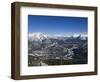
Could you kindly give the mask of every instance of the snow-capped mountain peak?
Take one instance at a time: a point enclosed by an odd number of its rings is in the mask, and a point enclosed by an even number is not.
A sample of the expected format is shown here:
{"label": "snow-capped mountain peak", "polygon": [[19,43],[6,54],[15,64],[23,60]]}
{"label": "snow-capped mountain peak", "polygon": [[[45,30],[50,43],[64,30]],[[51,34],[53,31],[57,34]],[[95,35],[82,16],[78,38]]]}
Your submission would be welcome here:
{"label": "snow-capped mountain peak", "polygon": [[35,32],[37,33],[29,33],[29,38],[32,42],[33,40],[36,41],[41,41],[47,37],[47,36],[40,32]]}
{"label": "snow-capped mountain peak", "polygon": [[86,40],[87,36],[87,34],[74,34],[73,37],[75,38],[79,37],[81,38],[79,39]]}

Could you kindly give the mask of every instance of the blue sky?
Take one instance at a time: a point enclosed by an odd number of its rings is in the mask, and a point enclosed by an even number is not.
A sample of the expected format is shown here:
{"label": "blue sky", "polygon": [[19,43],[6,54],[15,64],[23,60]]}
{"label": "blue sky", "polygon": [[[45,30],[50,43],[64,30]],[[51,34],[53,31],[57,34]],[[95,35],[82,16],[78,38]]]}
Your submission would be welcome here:
{"label": "blue sky", "polygon": [[35,15],[29,15],[28,18],[28,32],[31,33],[36,32],[40,32],[46,34],[52,35],[57,34],[62,34],[63,35],[69,33],[73,34],[76,33],[87,33],[87,30],[88,26],[87,28],[88,24],[88,18],[84,17],[71,17],[57,16],[43,16],[39,15],[41,16]]}

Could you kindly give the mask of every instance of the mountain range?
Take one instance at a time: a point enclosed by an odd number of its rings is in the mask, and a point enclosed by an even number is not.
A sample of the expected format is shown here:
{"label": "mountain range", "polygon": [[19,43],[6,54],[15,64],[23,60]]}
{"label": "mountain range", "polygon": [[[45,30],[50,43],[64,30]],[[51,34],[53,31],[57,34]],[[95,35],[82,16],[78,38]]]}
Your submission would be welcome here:
{"label": "mountain range", "polygon": [[70,36],[68,35],[47,35],[40,32],[36,32],[34,33],[29,33],[28,37],[30,41],[43,41],[41,40],[52,38],[53,39],[57,39],[70,38],[78,38],[78,37],[83,40],[86,40],[87,36],[87,34],[74,34]]}

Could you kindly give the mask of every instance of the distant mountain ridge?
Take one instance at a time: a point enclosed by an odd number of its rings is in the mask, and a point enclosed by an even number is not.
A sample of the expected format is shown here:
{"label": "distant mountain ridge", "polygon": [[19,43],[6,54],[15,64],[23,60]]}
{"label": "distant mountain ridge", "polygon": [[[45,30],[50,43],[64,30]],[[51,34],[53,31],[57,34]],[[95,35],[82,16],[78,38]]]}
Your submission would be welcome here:
{"label": "distant mountain ridge", "polygon": [[75,38],[79,37],[84,40],[87,38],[87,34],[75,34],[71,36],[63,35],[52,35],[54,36],[44,34],[40,32],[36,32],[34,33],[29,33],[28,37],[30,41],[41,41],[45,39],[51,38],[56,39],[58,39],[62,37],[66,37],[71,38],[69,37]]}

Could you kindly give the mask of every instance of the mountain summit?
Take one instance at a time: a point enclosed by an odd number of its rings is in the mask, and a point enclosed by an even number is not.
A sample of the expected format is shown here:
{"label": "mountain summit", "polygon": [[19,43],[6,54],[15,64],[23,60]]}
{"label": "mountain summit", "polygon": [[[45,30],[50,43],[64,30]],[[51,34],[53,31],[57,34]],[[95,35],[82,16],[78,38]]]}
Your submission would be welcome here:
{"label": "mountain summit", "polygon": [[47,36],[42,33],[38,32],[36,33],[30,33],[29,36],[29,40],[34,41],[32,40],[37,41],[41,41],[47,37]]}

